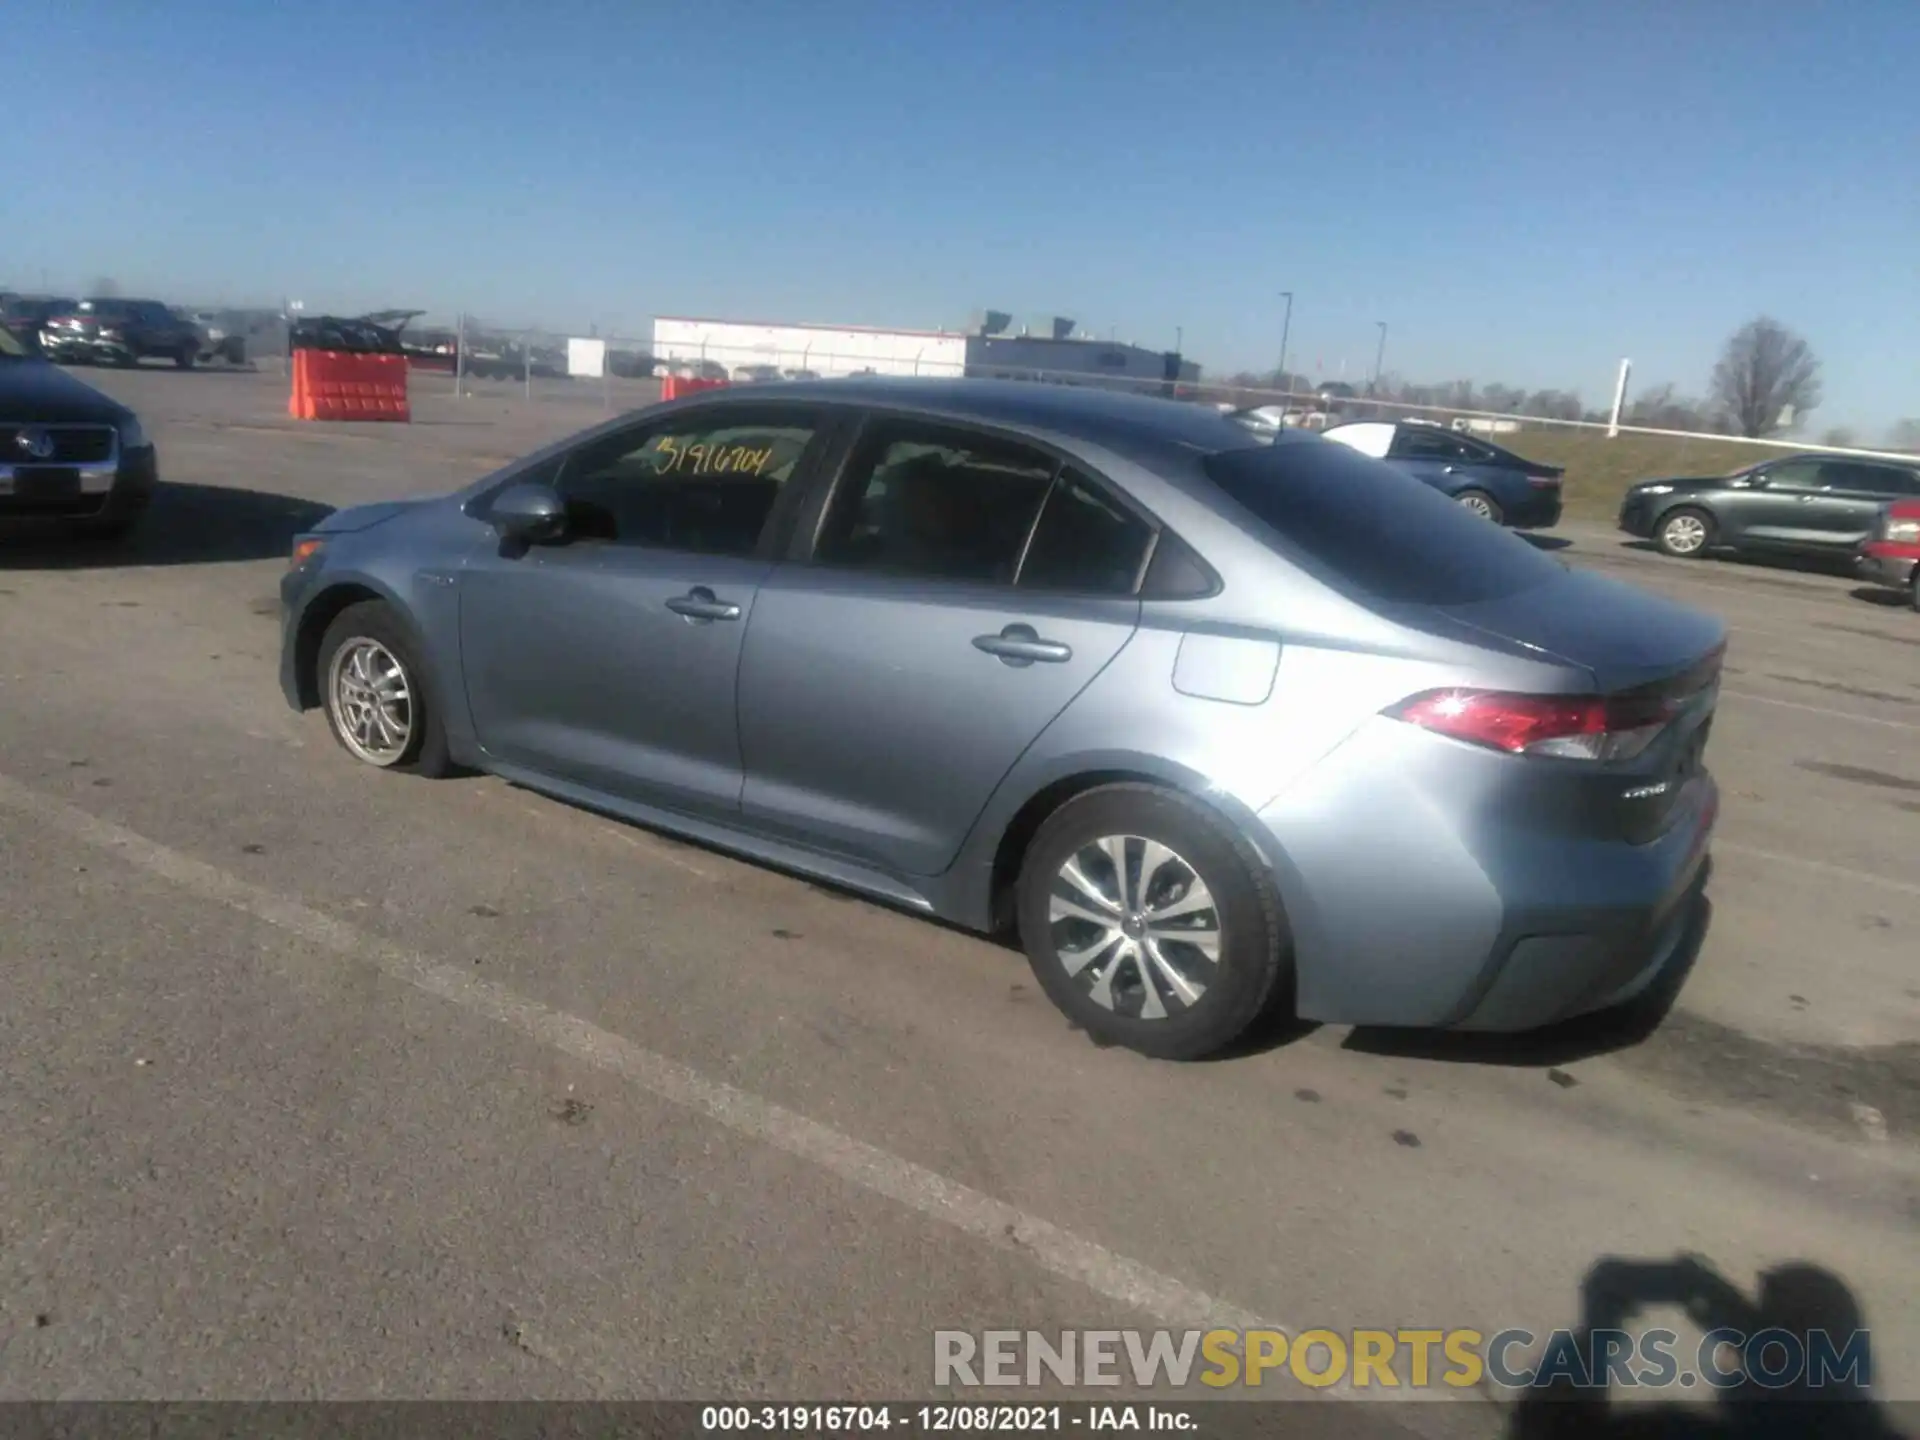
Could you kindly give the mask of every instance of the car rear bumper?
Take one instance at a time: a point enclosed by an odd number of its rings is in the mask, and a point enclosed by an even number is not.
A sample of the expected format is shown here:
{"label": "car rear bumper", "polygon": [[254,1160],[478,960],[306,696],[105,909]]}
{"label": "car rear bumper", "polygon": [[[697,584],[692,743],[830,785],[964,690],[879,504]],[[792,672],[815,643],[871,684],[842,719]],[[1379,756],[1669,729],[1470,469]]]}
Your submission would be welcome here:
{"label": "car rear bumper", "polygon": [[1643,873],[1640,896],[1623,906],[1613,897],[1594,907],[1581,906],[1577,886],[1567,896],[1576,903],[1519,911],[1509,918],[1508,933],[1484,982],[1454,1026],[1468,1031],[1521,1032],[1622,1004],[1650,987],[1676,958],[1690,936],[1708,860],[1708,846],[1719,797],[1711,779],[1706,777],[1687,822],[1636,858]]}
{"label": "car rear bumper", "polygon": [[1504,521],[1510,529],[1545,529],[1559,525],[1563,511],[1563,500],[1561,487],[1535,487],[1527,495],[1516,497],[1514,504],[1505,510]]}
{"label": "car rear bumper", "polygon": [[1700,769],[1679,783],[1653,837],[1642,844],[1596,834],[1552,805],[1532,806],[1527,783],[1512,789],[1513,767],[1535,762],[1454,746],[1450,755],[1424,751],[1372,725],[1361,731],[1260,815],[1294,943],[1297,1010],[1306,1019],[1357,1025],[1515,1032],[1533,1029],[1621,1002],[1669,963],[1684,938],[1704,872],[1719,796],[1710,774]]}
{"label": "car rear bumper", "polygon": [[1861,577],[1872,583],[1896,589],[1908,589],[1913,583],[1916,567],[1920,563],[1920,556],[1900,553],[1892,548],[1879,548],[1869,545],[1856,558],[1856,567]]}

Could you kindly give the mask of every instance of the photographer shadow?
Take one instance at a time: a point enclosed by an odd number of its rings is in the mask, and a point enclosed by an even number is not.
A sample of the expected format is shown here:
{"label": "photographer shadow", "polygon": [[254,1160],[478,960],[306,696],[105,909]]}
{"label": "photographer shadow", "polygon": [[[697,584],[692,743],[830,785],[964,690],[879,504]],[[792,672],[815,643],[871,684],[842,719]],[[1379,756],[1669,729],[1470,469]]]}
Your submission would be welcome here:
{"label": "photographer shadow", "polygon": [[[1862,1306],[1842,1278],[1810,1262],[1788,1262],[1761,1275],[1757,1296],[1751,1299],[1704,1261],[1692,1257],[1650,1262],[1605,1256],[1590,1269],[1582,1285],[1582,1319],[1573,1334],[1572,1364],[1554,1367],[1555,1380],[1525,1391],[1511,1412],[1505,1440],[1848,1440],[1901,1440],[1905,1434],[1871,1393],[1871,1369]],[[1697,1378],[1681,1403],[1612,1400],[1605,1355],[1609,1336],[1625,1331],[1637,1313],[1653,1307],[1681,1308],[1705,1336],[1724,1329],[1749,1337],[1779,1330],[1800,1346],[1801,1365],[1791,1365],[1791,1346],[1719,1355],[1711,1364],[1718,1377],[1703,1391]],[[1860,1336],[1859,1365],[1821,1363],[1808,1339],[1818,1332],[1829,1338],[1834,1352],[1850,1362],[1849,1342]],[[1696,1357],[1676,1346],[1682,1387]],[[1754,1373],[1755,1362],[1782,1372],[1772,1377]]]}

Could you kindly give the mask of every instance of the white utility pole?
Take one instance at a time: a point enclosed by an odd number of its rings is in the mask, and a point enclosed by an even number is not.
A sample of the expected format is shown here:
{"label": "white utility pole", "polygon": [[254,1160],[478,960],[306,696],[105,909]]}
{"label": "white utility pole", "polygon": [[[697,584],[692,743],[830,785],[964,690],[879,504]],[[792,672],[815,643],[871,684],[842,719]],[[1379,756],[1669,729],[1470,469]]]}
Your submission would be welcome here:
{"label": "white utility pole", "polygon": [[1631,369],[1631,359],[1623,359],[1620,364],[1609,424],[1608,433],[1609,438],[1616,438],[1619,433],[1620,423],[1628,386]]}

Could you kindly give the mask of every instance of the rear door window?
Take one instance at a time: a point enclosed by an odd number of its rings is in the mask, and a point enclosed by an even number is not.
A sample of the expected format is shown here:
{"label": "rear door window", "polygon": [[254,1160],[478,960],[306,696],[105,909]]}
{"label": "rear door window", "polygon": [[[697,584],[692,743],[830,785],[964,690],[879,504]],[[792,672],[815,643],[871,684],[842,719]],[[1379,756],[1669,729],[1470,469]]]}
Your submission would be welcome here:
{"label": "rear door window", "polygon": [[1855,462],[1832,462],[1823,466],[1823,476],[1833,488],[1869,494],[1906,496],[1919,493],[1911,473],[1894,466]]}
{"label": "rear door window", "polygon": [[1394,458],[1451,462],[1460,462],[1475,458],[1458,438],[1444,431],[1422,426],[1402,426],[1397,431],[1389,453]]}
{"label": "rear door window", "polygon": [[1153,533],[1146,523],[1125,509],[1090,480],[1069,469],[1062,472],[1046,499],[1018,575],[1019,588],[1112,596],[1131,595],[1139,582]]}
{"label": "rear door window", "polygon": [[890,420],[871,425],[845,464],[815,550],[815,560],[835,566],[923,578],[1012,584],[1039,511],[1059,466],[1051,456],[1023,445],[960,428]]}
{"label": "rear door window", "polygon": [[1525,540],[1474,515],[1419,480],[1338,444],[1300,438],[1261,448],[1215,454],[1204,462],[1208,476],[1255,522],[1249,527],[1285,556],[1334,583],[1391,603],[1460,605],[1512,595],[1562,578],[1564,569]]}

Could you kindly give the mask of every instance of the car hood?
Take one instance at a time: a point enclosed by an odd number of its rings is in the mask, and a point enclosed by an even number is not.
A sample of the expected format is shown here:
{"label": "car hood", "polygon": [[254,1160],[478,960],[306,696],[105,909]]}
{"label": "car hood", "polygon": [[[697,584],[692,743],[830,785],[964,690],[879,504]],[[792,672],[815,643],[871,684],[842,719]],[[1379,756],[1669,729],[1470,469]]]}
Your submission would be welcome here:
{"label": "car hood", "polygon": [[35,358],[0,358],[0,422],[77,423],[113,424],[132,414],[126,407],[46,361]]}
{"label": "car hood", "polygon": [[314,525],[307,533],[314,534],[335,534],[363,531],[415,510],[426,502],[421,500],[401,500],[370,503],[336,510]]}
{"label": "car hood", "polygon": [[1613,692],[1664,679],[1686,670],[1726,640],[1724,623],[1708,613],[1589,572],[1568,570],[1563,577],[1510,597],[1440,609],[1447,617],[1487,634],[1514,642],[1547,658],[1588,669],[1603,692]]}

